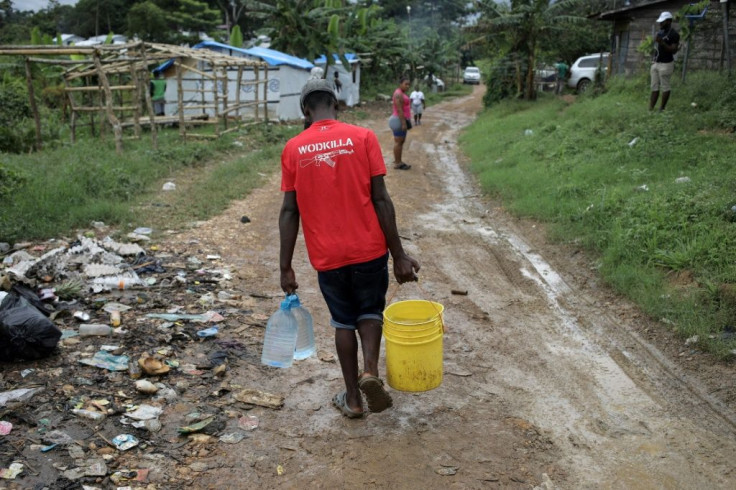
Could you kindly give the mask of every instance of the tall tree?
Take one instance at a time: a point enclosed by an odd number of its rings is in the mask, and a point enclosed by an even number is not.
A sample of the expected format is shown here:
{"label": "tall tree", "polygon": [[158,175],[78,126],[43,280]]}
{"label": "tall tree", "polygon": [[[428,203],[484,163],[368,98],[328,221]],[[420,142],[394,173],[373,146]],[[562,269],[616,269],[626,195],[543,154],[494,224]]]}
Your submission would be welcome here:
{"label": "tall tree", "polygon": [[152,42],[167,42],[172,38],[167,23],[166,13],[151,0],[147,0],[136,4],[128,11],[127,20],[128,35],[132,37],[137,37],[142,40]]}
{"label": "tall tree", "polygon": [[563,33],[565,28],[586,22],[582,0],[511,0],[509,6],[500,5],[492,0],[484,0],[479,2],[482,12],[478,27],[484,36],[501,36],[505,39],[508,50],[516,66],[522,97],[529,100],[536,98],[536,91],[534,82],[537,56],[545,45],[551,43],[553,38]]}

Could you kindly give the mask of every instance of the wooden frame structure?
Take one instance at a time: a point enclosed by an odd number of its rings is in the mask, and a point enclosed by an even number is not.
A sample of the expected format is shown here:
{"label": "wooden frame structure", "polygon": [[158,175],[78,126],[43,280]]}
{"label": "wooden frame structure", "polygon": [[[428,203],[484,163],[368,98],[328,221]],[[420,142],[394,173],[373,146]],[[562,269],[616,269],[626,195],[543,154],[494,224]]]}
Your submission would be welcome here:
{"label": "wooden frame structure", "polygon": [[[71,110],[71,141],[76,141],[77,127],[84,116],[89,117],[89,128],[94,133],[98,124],[100,135],[104,135],[108,127],[112,128],[118,153],[122,153],[124,128],[133,128],[134,138],[140,138],[142,126],[150,126],[153,145],[157,147],[157,126],[165,124],[178,124],[181,137],[200,137],[217,138],[222,134],[238,129],[248,118],[252,121],[268,120],[267,94],[268,78],[267,64],[263,61],[226,55],[209,50],[152,43],[137,42],[120,45],[103,45],[87,47],[63,46],[0,46],[0,55],[24,56],[29,97],[35,123],[37,148],[41,148],[41,123],[34,92],[31,66],[34,62],[65,67],[62,77]],[[176,114],[172,116],[155,116],[149,88],[152,68],[164,66],[167,74],[174,75],[177,89]],[[202,125],[214,125],[214,134],[195,133],[191,130]],[[246,100],[241,96],[244,86],[253,97]],[[229,94],[230,87],[234,88],[234,96]],[[236,124],[228,128],[230,120]],[[246,72],[253,74],[244,78]],[[97,114],[99,122],[94,121]]]}

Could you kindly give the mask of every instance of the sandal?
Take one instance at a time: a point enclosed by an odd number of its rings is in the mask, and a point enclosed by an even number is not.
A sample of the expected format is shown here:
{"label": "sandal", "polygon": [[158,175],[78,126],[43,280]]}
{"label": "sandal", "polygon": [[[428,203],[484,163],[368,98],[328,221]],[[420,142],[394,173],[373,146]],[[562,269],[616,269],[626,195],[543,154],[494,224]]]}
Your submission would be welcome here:
{"label": "sandal", "polygon": [[399,166],[394,166],[395,169],[404,170],[409,170],[411,167],[411,165],[407,164],[402,162]]}
{"label": "sandal", "polygon": [[369,410],[374,413],[377,413],[385,410],[393,405],[393,401],[391,395],[387,392],[383,386],[383,381],[379,378],[371,375],[367,375],[359,379],[359,386],[365,397]]}
{"label": "sandal", "polygon": [[335,407],[342,412],[342,414],[350,419],[362,418],[364,416],[364,412],[357,412],[351,409],[348,405],[346,399],[347,393],[346,391],[342,391],[333,398],[332,402]]}

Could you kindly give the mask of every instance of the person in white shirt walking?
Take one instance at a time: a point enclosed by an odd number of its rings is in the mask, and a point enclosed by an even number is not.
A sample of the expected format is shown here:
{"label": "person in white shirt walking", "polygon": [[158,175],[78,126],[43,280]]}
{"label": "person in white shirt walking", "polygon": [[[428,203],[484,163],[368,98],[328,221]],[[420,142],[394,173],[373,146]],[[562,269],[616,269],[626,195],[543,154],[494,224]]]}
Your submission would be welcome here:
{"label": "person in white shirt walking", "polygon": [[410,95],[409,97],[411,101],[411,107],[414,120],[415,126],[421,125],[422,114],[425,107],[425,100],[423,92],[419,88],[419,86],[416,86],[414,91]]}

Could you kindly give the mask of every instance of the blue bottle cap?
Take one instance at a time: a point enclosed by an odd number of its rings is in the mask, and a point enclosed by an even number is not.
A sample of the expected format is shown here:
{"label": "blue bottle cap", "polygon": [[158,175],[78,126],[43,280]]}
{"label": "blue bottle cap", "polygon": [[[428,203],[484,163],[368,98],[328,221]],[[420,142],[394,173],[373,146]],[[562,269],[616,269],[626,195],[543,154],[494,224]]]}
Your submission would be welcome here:
{"label": "blue bottle cap", "polygon": [[291,302],[289,298],[289,296],[287,296],[281,303],[280,308],[282,310],[286,310],[284,311],[291,309]]}
{"label": "blue bottle cap", "polygon": [[301,306],[300,303],[298,295],[294,293],[291,294],[287,296],[287,300],[291,302],[291,307],[297,307]]}

